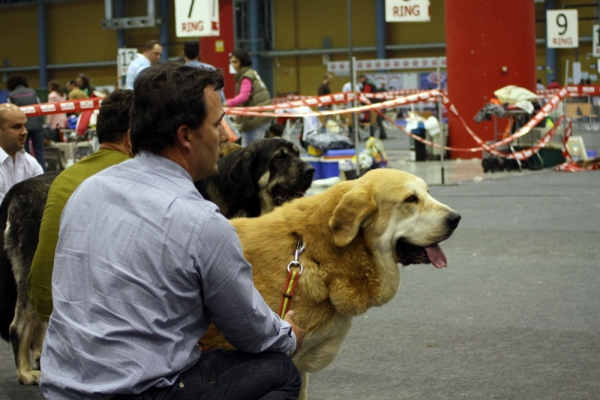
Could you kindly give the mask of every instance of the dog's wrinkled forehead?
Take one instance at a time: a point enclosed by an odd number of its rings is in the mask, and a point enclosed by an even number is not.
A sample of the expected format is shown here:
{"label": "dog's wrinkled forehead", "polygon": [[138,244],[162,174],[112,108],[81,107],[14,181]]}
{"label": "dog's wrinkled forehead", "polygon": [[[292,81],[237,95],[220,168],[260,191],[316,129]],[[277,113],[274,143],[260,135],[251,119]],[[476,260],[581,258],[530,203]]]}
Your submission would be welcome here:
{"label": "dog's wrinkled forehead", "polygon": [[427,184],[423,179],[411,174],[400,170],[386,169],[378,169],[370,171],[361,178],[366,180],[365,184],[370,184],[374,186],[375,191],[385,196],[396,197],[400,196],[404,197],[414,195],[428,195],[429,191]]}
{"label": "dog's wrinkled forehead", "polygon": [[300,153],[299,150],[295,144],[286,140],[282,139],[273,139],[276,141],[270,147],[269,153],[271,158],[275,158],[279,157],[281,158],[292,157],[299,157]]}

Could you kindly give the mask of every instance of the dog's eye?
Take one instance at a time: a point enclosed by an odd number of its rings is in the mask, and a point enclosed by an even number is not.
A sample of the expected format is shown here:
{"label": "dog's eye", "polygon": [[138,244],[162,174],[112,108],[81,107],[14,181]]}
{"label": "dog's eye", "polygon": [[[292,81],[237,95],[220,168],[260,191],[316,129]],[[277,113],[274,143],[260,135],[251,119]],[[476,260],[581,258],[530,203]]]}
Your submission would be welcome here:
{"label": "dog's eye", "polygon": [[286,158],[287,154],[284,152],[280,152],[275,156],[280,159]]}
{"label": "dog's eye", "polygon": [[405,202],[410,203],[418,203],[419,200],[417,196],[415,195],[411,195],[405,199]]}

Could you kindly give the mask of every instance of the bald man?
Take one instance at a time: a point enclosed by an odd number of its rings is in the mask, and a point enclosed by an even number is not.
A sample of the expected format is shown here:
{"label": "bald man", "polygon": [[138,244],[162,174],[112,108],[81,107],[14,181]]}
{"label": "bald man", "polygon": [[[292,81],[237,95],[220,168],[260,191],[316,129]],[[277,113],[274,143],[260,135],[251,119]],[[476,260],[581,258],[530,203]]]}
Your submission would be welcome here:
{"label": "bald man", "polygon": [[34,157],[25,152],[24,148],[27,137],[27,129],[26,131],[27,118],[20,108],[12,103],[0,104],[0,202],[12,186],[19,182],[43,173],[43,169]]}

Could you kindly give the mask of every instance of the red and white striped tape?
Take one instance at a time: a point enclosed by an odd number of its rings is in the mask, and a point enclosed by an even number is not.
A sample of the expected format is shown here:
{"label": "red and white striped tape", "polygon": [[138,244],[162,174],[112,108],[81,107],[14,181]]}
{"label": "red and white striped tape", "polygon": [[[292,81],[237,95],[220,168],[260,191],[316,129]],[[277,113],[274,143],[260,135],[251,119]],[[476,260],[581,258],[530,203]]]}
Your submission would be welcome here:
{"label": "red and white striped tape", "polygon": [[103,98],[94,97],[92,98],[82,99],[59,102],[36,104],[20,107],[27,117],[37,116],[42,116],[63,113],[81,113],[79,112],[94,110],[99,108]]}
{"label": "red and white striped tape", "polygon": [[[405,133],[422,143],[447,150],[462,152],[476,152],[484,150],[494,155],[522,160],[530,157],[547,144],[555,134],[562,119],[531,148],[511,153],[503,153],[495,149],[527,134],[553,111],[569,93],[566,88],[562,88],[555,94],[529,122],[512,135],[494,144],[487,144],[472,131],[458,112],[456,108],[444,92],[439,90],[422,91],[415,94],[395,98],[378,103],[370,104],[368,93],[358,93],[358,99],[367,105],[336,110],[314,111],[303,113],[286,113],[285,117],[300,117],[341,114],[374,110]],[[460,148],[441,146],[408,132],[394,121],[386,116],[379,110],[424,101],[436,101],[440,98],[445,107],[460,120],[463,126],[479,146],[472,148]],[[314,107],[318,105],[341,104],[354,100],[354,93],[337,93],[325,96],[307,97],[303,99],[272,105],[243,108],[239,107],[226,109],[228,114],[250,116],[270,116],[279,117],[282,115],[268,111],[279,109],[299,107],[303,106]]]}
{"label": "red and white striped tape", "polygon": [[555,171],[568,172],[574,172],[596,170],[600,170],[600,167],[595,163],[585,167],[574,161],[568,150],[566,145],[572,133],[572,125],[569,120],[569,124],[567,128],[564,133],[562,145],[562,154],[566,161],[564,163],[560,164],[555,167]]}
{"label": "red and white striped tape", "polygon": [[[484,150],[494,155],[510,158],[523,159],[529,158],[547,144],[555,134],[560,121],[535,144],[531,148],[512,153],[501,153],[497,148],[527,134],[553,110],[557,107],[565,97],[574,93],[592,93],[592,89],[600,93],[600,87],[594,86],[574,86],[562,88],[555,93],[529,122],[512,135],[498,142],[488,145],[471,130],[444,92],[436,89],[427,91],[392,91],[381,93],[357,93],[358,100],[366,105],[335,110],[313,111],[305,113],[285,113],[286,118],[342,114],[374,110],[405,133],[422,143],[447,150],[461,152],[476,152]],[[380,110],[425,101],[436,102],[439,98],[447,109],[459,119],[466,130],[479,147],[467,148],[457,148],[435,144],[409,132],[385,115]],[[244,116],[267,116],[279,117],[283,115],[272,111],[302,107],[316,107],[321,105],[344,104],[354,101],[354,93],[350,92],[332,94],[324,96],[309,96],[296,100],[271,105],[250,107],[234,107],[225,109],[226,114]],[[79,112],[99,108],[102,99],[96,98],[30,105],[21,107],[27,116],[37,116],[68,112]],[[370,98],[384,101],[376,103],[371,103]]]}

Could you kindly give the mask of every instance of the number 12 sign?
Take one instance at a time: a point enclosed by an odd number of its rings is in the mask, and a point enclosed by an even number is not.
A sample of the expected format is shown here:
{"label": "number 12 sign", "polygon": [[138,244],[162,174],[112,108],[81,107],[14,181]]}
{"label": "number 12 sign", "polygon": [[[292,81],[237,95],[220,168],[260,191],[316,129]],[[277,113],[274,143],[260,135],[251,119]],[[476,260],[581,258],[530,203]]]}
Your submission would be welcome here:
{"label": "number 12 sign", "polygon": [[546,13],[547,37],[547,48],[576,48],[579,46],[578,39],[578,10],[547,10]]}

